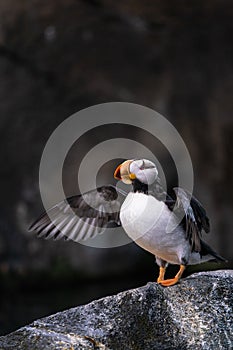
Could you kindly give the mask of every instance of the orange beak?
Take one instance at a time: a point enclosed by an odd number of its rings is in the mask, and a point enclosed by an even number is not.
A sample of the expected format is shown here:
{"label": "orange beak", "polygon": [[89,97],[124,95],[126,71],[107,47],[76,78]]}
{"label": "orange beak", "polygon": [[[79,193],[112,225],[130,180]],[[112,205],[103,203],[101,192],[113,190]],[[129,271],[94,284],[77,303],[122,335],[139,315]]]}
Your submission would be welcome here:
{"label": "orange beak", "polygon": [[131,184],[133,179],[135,179],[136,178],[134,174],[130,173],[130,164],[131,164],[133,160],[128,160],[124,162],[117,167],[114,173],[114,178],[118,180],[122,180],[123,182],[127,184]]}
{"label": "orange beak", "polygon": [[121,180],[121,172],[120,171],[121,167],[121,163],[116,169],[114,173],[114,178],[118,180]]}

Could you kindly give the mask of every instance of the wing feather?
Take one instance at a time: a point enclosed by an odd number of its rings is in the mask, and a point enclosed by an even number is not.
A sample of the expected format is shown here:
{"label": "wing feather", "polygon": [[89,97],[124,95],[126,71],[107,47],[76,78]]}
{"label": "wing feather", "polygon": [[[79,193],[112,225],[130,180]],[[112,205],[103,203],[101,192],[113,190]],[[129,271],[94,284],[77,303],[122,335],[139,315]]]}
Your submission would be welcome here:
{"label": "wing feather", "polygon": [[44,213],[30,226],[29,231],[33,231],[37,232],[38,237],[42,237],[46,239],[53,239],[58,240],[62,238],[69,240],[79,241],[94,237],[98,234],[102,233],[104,228],[106,228],[110,223],[119,226],[121,225],[119,217],[119,213],[121,205],[126,195],[122,190],[118,191],[113,185],[99,187],[95,190],[90,191],[82,195],[78,195],[70,197],[60,202]]}
{"label": "wing feather", "polygon": [[187,191],[186,191],[181,188],[173,188],[177,198],[176,205],[173,211],[184,217],[182,221],[185,231],[186,237],[189,241],[192,251],[199,252],[201,251],[201,244],[202,230],[208,233],[210,230],[209,218],[208,218],[205,210],[199,201],[194,197]]}

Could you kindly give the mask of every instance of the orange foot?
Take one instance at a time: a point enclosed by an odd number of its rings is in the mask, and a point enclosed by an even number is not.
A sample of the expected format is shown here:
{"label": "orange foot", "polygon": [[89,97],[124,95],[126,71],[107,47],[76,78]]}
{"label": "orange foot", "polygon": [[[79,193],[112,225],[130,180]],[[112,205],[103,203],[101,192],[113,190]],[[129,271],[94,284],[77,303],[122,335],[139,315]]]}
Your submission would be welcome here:
{"label": "orange foot", "polygon": [[173,279],[169,279],[165,280],[163,279],[164,275],[163,276],[160,269],[160,274],[158,279],[157,282],[163,286],[166,286],[164,287],[175,285],[180,279],[185,269],[185,266],[184,265],[180,265],[180,269],[179,271]]}
{"label": "orange foot", "polygon": [[164,281],[165,269],[166,271],[165,267],[160,267],[160,271],[159,276],[157,280],[158,283],[162,283],[160,282]]}
{"label": "orange foot", "polygon": [[163,286],[165,286],[165,287],[174,285],[180,280],[177,278],[172,278],[174,279],[169,279],[157,282]]}

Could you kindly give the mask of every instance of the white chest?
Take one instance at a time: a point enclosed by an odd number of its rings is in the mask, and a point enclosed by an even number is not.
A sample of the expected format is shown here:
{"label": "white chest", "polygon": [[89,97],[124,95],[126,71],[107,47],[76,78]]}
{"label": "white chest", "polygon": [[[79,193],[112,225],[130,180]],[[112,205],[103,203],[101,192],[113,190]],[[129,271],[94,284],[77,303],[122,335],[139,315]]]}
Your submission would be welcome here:
{"label": "white chest", "polygon": [[149,233],[152,229],[156,227],[158,231],[165,231],[165,226],[169,218],[168,215],[168,211],[166,205],[162,202],[157,200],[152,196],[141,193],[129,193],[121,208],[120,217],[121,222],[123,227],[126,232],[134,241],[140,238]]}
{"label": "white chest", "polygon": [[177,237],[180,242],[184,239],[183,234],[178,227],[173,231],[169,233],[168,226],[172,224],[176,227],[176,220],[172,212],[167,208],[166,204],[155,199],[154,197],[140,193],[129,193],[121,208],[120,217],[121,222],[124,229],[130,238],[136,242],[140,246],[153,254],[161,257],[176,254],[177,246]]}

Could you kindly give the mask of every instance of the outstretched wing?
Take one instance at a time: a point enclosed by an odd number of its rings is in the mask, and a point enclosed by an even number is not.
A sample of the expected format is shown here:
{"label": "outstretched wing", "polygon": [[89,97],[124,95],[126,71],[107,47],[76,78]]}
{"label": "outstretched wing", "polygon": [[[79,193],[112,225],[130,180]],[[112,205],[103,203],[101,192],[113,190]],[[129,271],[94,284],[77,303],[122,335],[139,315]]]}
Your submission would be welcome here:
{"label": "outstretched wing", "polygon": [[188,192],[180,188],[173,188],[177,198],[176,205],[174,208],[175,213],[184,217],[182,221],[185,230],[186,236],[190,243],[192,251],[199,252],[201,251],[201,242],[202,230],[204,230],[207,234],[210,230],[209,218],[208,218],[205,210],[199,201]]}
{"label": "outstretched wing", "polygon": [[119,217],[119,213],[122,201],[124,200],[125,194],[120,189],[120,193],[114,186],[108,185],[110,186],[103,186],[81,195],[72,196],[57,204],[43,214],[30,226],[29,231],[36,231],[38,236],[47,239],[53,238],[56,240],[63,238],[76,241],[84,240],[94,237],[104,231],[102,229],[110,225],[119,226],[121,225]]}

